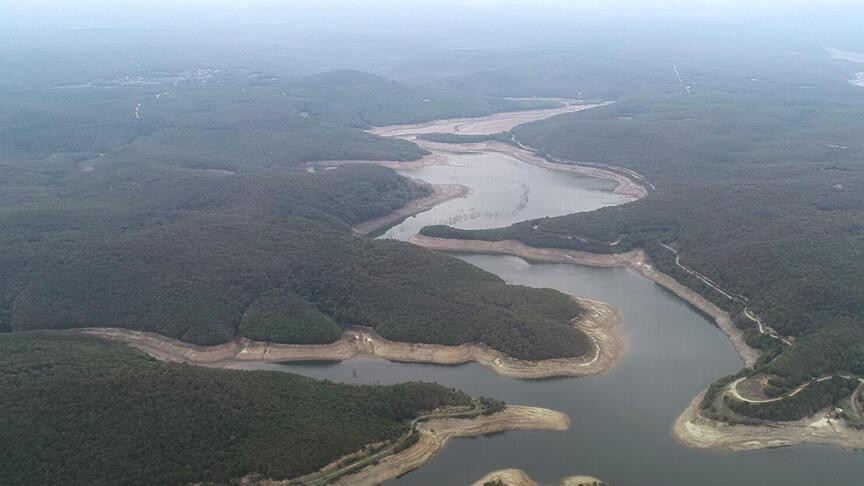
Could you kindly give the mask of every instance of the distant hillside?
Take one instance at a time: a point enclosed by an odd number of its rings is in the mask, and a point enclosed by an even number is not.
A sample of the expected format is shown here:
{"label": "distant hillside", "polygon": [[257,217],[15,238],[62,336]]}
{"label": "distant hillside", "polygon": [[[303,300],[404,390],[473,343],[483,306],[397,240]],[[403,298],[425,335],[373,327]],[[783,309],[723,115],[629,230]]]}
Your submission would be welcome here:
{"label": "distant hillside", "polygon": [[636,94],[657,93],[668,93],[675,90],[677,81],[671,73],[671,64],[661,63],[647,55],[635,54],[631,51],[608,45],[592,45],[587,43],[571,49],[515,49],[507,50],[481,49],[435,54],[401,63],[391,68],[393,74],[430,88],[451,90],[497,97],[555,97],[600,100],[618,99]]}
{"label": "distant hillside", "polygon": [[135,83],[119,78],[59,87],[24,90],[0,90],[0,150],[0,178],[7,177],[8,169],[21,168],[30,173],[57,175],[92,166],[119,163],[133,165],[167,165],[198,169],[254,170],[275,166],[290,166],[309,161],[340,159],[381,160],[416,160],[426,153],[410,142],[380,138],[361,131],[374,125],[421,122],[443,117],[481,116],[497,112],[555,105],[545,101],[515,101],[449,89],[412,86],[375,75],[354,71],[338,71],[302,78],[282,78],[252,75],[242,70],[209,69],[146,77]]}
{"label": "distant hillside", "polygon": [[291,95],[324,101],[322,111],[333,112],[355,111],[360,118],[354,122],[362,128],[405,123],[417,123],[435,119],[461,117],[483,116],[498,112],[523,110],[556,106],[554,102],[539,100],[515,100],[476,94],[470,91],[442,87],[414,86],[392,79],[357,71],[343,70],[304,78],[296,83],[286,86],[286,91]]}

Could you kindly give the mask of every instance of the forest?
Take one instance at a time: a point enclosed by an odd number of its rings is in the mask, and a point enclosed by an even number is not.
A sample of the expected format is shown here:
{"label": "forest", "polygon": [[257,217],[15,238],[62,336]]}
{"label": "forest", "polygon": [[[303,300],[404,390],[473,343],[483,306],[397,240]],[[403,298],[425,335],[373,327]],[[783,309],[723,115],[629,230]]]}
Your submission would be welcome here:
{"label": "forest", "polygon": [[[746,330],[751,345],[767,350],[757,370],[781,376],[789,389],[812,378],[839,372],[864,374],[864,170],[864,130],[860,122],[864,109],[861,90],[845,81],[849,77],[824,52],[795,57],[795,73],[784,62],[789,53],[755,63],[740,61],[722,66],[690,60],[686,74],[693,92],[650,89],[622,98],[612,105],[515,127],[510,134],[542,155],[558,161],[627,167],[645,176],[656,188],[648,197],[633,203],[592,212],[518,223],[508,228],[472,231],[438,226],[423,228],[423,235],[488,240],[518,239],[532,246],[575,249],[603,253],[643,248],[659,268],[733,313],[735,322]],[[754,323],[741,315],[745,305],[764,322],[795,342],[787,347],[756,332]],[[739,299],[730,300],[675,266],[675,255],[662,244],[679,251],[683,264],[705,275]]]}
{"label": "forest", "polygon": [[87,486],[213,483],[225,484],[251,474],[283,480],[308,473],[366,445],[397,438],[408,430],[407,422],[425,412],[444,406],[469,405],[471,399],[460,392],[433,384],[411,383],[387,386],[359,386],[329,383],[282,372],[222,370],[161,362],[122,344],[68,332],[39,331],[0,334],[0,469],[0,483],[20,485],[62,484]]}
{"label": "forest", "polygon": [[[54,46],[8,47],[0,61],[10,72],[0,82],[0,328],[0,479],[3,484],[229,484],[246,475],[286,479],[307,473],[361,447],[402,436],[410,419],[439,406],[468,404],[467,395],[435,385],[416,383],[385,387],[336,385],[282,373],[218,370],[158,362],[130,348],[77,334],[69,329],[94,326],[121,327],[158,333],[199,345],[221,344],[239,337],[283,343],[328,343],[339,339],[345,326],[364,325],[393,340],[443,344],[482,343],[525,360],[582,355],[589,350],[588,337],[568,324],[582,310],[568,295],[513,285],[460,260],[401,242],[353,236],[352,225],[387,214],[430,191],[393,171],[375,165],[315,166],[316,161],[414,161],[427,153],[411,142],[377,137],[364,131],[375,125],[416,122],[557,105],[554,101],[509,99],[443,86],[420,85],[349,69],[294,69],[289,61],[271,62],[279,53],[237,55],[205,49],[185,51],[169,44],[148,50],[111,32],[93,31],[90,43],[72,43],[61,57]],[[482,399],[489,413],[505,406],[500,400]]]}
{"label": "forest", "polygon": [[338,339],[344,326],[365,325],[393,340],[453,345],[480,341],[513,356],[528,359],[580,356],[588,350],[588,339],[567,322],[581,312],[577,304],[561,293],[506,285],[500,279],[456,259],[398,242],[353,237],[350,226],[391,212],[429,191],[388,169],[358,165],[316,169],[306,163],[326,158],[412,160],[426,153],[410,142],[379,138],[362,131],[373,123],[414,122],[440,116],[463,116],[551,104],[541,100],[510,100],[435,88],[414,87],[366,73],[339,71],[299,78],[251,76],[247,71],[230,70],[194,70],[149,85],[106,81],[113,89],[70,88],[4,92],[13,111],[0,119],[0,227],[0,330],[124,327],[155,332],[196,344],[217,345],[239,336],[284,343],[326,343]]}
{"label": "forest", "polygon": [[388,169],[372,166],[347,166],[313,173],[297,169],[273,169],[249,176],[170,174],[126,181],[119,175],[96,176],[93,183],[44,207],[22,206],[18,212],[9,208],[2,214],[4,258],[2,292],[8,330],[83,327],[125,327],[156,332],[193,343],[209,345],[223,343],[240,334],[263,340],[294,343],[331,342],[339,337],[337,325],[366,325],[393,340],[445,344],[481,342],[523,359],[583,355],[588,349],[587,338],[567,321],[581,312],[576,302],[558,292],[505,285],[501,279],[454,258],[395,241],[378,241],[352,236],[351,224],[390,212],[425,190]]}
{"label": "forest", "polygon": [[809,386],[794,396],[767,403],[755,403],[743,401],[727,395],[724,399],[729,409],[742,416],[761,420],[780,421],[792,421],[801,419],[809,416],[816,412],[839,402],[850,395],[858,387],[858,381],[836,376],[828,380],[817,382]]}

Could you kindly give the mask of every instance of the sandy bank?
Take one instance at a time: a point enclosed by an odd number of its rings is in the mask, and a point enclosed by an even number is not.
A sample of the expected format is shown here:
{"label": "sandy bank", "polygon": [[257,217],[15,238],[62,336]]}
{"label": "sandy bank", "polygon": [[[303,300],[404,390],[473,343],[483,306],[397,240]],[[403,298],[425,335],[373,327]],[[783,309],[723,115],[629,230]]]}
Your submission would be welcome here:
{"label": "sandy bank", "polygon": [[489,135],[508,131],[518,125],[532,122],[563,114],[576,112],[607,105],[610,103],[590,104],[579,104],[575,100],[560,107],[544,109],[499,113],[488,116],[471,118],[460,118],[436,120],[418,124],[399,125],[379,127],[368,130],[369,133],[385,137],[403,137],[421,134],[438,133],[452,133],[466,135]]}
{"label": "sandy bank", "polygon": [[595,345],[591,353],[582,357],[527,361],[508,356],[481,343],[452,346],[391,341],[381,337],[371,329],[353,328],[346,330],[341,339],[333,343],[318,345],[292,345],[261,342],[240,338],[219,346],[198,346],[152,333],[114,328],[91,328],[80,330],[85,333],[124,342],[160,360],[229,368],[244,362],[340,361],[364,355],[395,361],[453,365],[475,362],[491,369],[502,376],[520,379],[535,379],[559,376],[580,376],[596,374],[609,369],[614,363],[621,350],[621,340],[616,328],[620,322],[620,316],[614,308],[604,303],[586,299],[576,299],[585,311],[572,324],[593,339]]}
{"label": "sandy bank", "polygon": [[720,329],[727,335],[746,366],[752,366],[760,355],[759,351],[751,347],[744,341],[743,332],[733,324],[729,313],[720,308],[694,291],[678,282],[672,277],[661,272],[652,265],[643,251],[639,250],[614,254],[598,254],[579,251],[547,248],[535,248],[515,240],[493,241],[449,239],[418,235],[409,240],[415,244],[428,248],[443,251],[514,255],[532,262],[557,263],[566,263],[602,267],[624,267],[632,269],[672,292],[712,318]]}
{"label": "sandy bank", "polygon": [[471,437],[513,430],[553,430],[562,431],[569,428],[570,420],[566,415],[556,411],[535,407],[509,406],[503,411],[492,415],[479,417],[472,419],[435,419],[419,424],[420,439],[414,445],[399,453],[384,458],[374,465],[369,466],[353,474],[345,476],[329,484],[336,486],[374,486],[404,474],[421,466],[427,462],[445,446],[450,439],[462,437]]}
{"label": "sandy bank", "polygon": [[[398,477],[418,468],[430,460],[447,445],[451,438],[472,437],[515,430],[546,430],[563,431],[570,427],[570,419],[565,414],[545,408],[517,406],[507,406],[502,412],[468,419],[432,419],[418,424],[417,429],[420,435],[417,442],[403,451],[387,456],[353,473],[342,476],[326,483],[333,486],[376,486],[384,482]],[[321,471],[303,477],[286,480],[260,479],[253,477],[247,477],[240,483],[249,486],[286,486],[296,484],[302,484],[306,481],[314,482],[319,476]],[[322,471],[333,471],[343,467],[345,458],[341,458],[321,470]]]}
{"label": "sandy bank", "polygon": [[828,445],[857,450],[864,449],[864,431],[853,429],[840,420],[828,420],[821,414],[797,421],[763,425],[735,425],[706,418],[699,414],[700,405],[704,391],[695,398],[676,420],[672,427],[672,434],[678,440],[689,447],[722,449],[734,451],[741,451],[806,444],[815,444]]}
{"label": "sandy bank", "polygon": [[465,197],[469,192],[469,188],[465,186],[457,184],[429,184],[417,181],[421,184],[430,187],[433,191],[431,195],[419,198],[411,201],[403,207],[384,216],[355,225],[352,229],[355,234],[364,235],[372,232],[392,225],[406,218],[426,211],[437,205],[450,200]]}
{"label": "sandy bank", "polygon": [[[506,469],[491,472],[470,486],[483,486],[486,482],[495,481],[500,481],[507,486],[539,486],[539,484],[532,480],[524,471],[517,469]],[[605,484],[600,480],[590,476],[571,476],[561,481],[560,486],[591,486],[595,484]]]}

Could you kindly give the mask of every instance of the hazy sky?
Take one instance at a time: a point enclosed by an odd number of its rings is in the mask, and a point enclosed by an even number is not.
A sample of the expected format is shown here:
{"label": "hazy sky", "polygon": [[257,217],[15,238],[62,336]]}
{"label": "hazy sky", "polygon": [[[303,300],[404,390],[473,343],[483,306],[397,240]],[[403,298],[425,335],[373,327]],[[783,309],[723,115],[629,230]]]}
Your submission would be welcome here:
{"label": "hazy sky", "polygon": [[864,16],[864,0],[457,0],[106,0],[0,0],[0,24],[8,29],[106,27],[127,24],[155,26],[170,25],[181,28],[204,28],[208,25],[227,26],[261,23],[286,25],[286,29],[302,31],[344,32],[433,35],[436,31],[463,32],[493,32],[497,26],[504,27],[504,33],[514,32],[514,27],[521,25],[537,34],[561,32],[581,26],[593,28],[628,29],[652,28],[661,30],[666,27],[699,29],[697,22],[718,27],[718,31],[726,27],[773,31],[781,35],[835,38],[844,36],[846,47],[864,46],[864,35],[859,34]]}

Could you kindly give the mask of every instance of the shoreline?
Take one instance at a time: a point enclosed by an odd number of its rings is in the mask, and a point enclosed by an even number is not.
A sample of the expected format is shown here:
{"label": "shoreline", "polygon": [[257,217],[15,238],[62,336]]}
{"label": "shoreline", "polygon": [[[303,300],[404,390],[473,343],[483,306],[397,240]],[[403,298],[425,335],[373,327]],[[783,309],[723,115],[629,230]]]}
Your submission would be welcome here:
{"label": "shoreline", "polygon": [[551,162],[524,148],[498,141],[491,141],[471,143],[441,143],[415,139],[410,140],[429,152],[454,152],[458,153],[471,152],[494,152],[508,156],[527,164],[554,171],[567,172],[581,176],[602,179],[611,180],[616,183],[613,193],[636,200],[643,198],[649,194],[649,190],[642,184],[624,174],[612,170],[597,166],[574,163],[570,164]]}
{"label": "shoreline", "polygon": [[[403,451],[385,457],[376,463],[327,483],[333,486],[376,486],[386,481],[396,478],[420,467],[429,461],[442,450],[451,439],[473,437],[515,430],[540,430],[563,431],[570,427],[570,419],[566,414],[545,408],[509,405],[502,412],[470,419],[434,419],[418,424],[417,429],[420,434],[418,441]],[[282,481],[266,480],[255,484],[261,486],[287,486],[299,478]]]}
{"label": "shoreline", "polygon": [[[517,469],[504,469],[491,472],[472,484],[471,486],[483,486],[486,482],[499,481],[506,486],[539,486],[539,484],[531,479],[524,471]],[[560,486],[584,486],[605,485],[603,481],[591,476],[571,476],[563,479],[560,483]]]}
{"label": "shoreline", "polygon": [[458,184],[429,184],[415,179],[416,184],[431,188],[433,194],[425,196],[410,201],[404,206],[386,215],[354,225],[351,229],[355,235],[365,235],[397,223],[402,220],[429,210],[438,205],[451,200],[465,197],[470,191],[469,187]]}
{"label": "shoreline", "polygon": [[564,263],[600,267],[621,267],[631,269],[668,290],[695,307],[711,318],[730,340],[739,356],[748,368],[761,356],[761,352],[749,346],[744,340],[744,332],[734,326],[729,313],[671,277],[655,268],[641,249],[623,253],[601,254],[579,251],[548,248],[535,248],[516,240],[489,241],[440,238],[417,235],[408,241],[432,250],[488,254],[503,254],[516,256],[532,262],[547,263]]}
{"label": "shoreline", "polygon": [[735,452],[809,444],[827,445],[854,450],[864,450],[864,431],[851,428],[841,420],[828,421],[822,413],[799,420],[788,422],[773,422],[762,425],[731,424],[707,418],[698,413],[700,404],[705,391],[699,393],[676,419],[671,428],[672,435],[679,443],[693,448],[725,450]]}
{"label": "shoreline", "polygon": [[[808,444],[830,445],[853,450],[864,450],[864,431],[852,428],[839,420],[828,421],[819,414],[800,420],[789,422],[770,422],[763,425],[732,424],[706,418],[699,414],[699,408],[704,391],[695,397],[676,419],[671,427],[671,433],[678,442],[688,447],[725,450],[734,452]],[[599,254],[570,250],[531,247],[515,240],[492,241],[437,238],[419,235],[411,239],[413,243],[433,250],[485,254],[503,254],[517,256],[531,262],[546,263],[565,263],[601,267],[624,267],[634,271],[672,292],[714,320],[715,324],[727,335],[745,366],[751,367],[762,353],[747,345],[743,337],[743,331],[734,326],[728,313],[670,276],[659,271],[650,262],[642,250],[616,254]]]}
{"label": "shoreline", "polygon": [[593,108],[607,106],[613,102],[579,104],[579,100],[568,100],[564,105],[559,107],[496,113],[491,115],[476,117],[468,117],[434,120],[422,123],[384,126],[371,128],[366,132],[378,136],[396,138],[420,134],[439,133],[452,133],[464,135],[488,135],[508,131],[515,126],[540,120],[563,114],[573,113]]}
{"label": "shoreline", "polygon": [[445,365],[456,365],[474,362],[508,378],[527,379],[582,376],[597,374],[612,368],[623,347],[620,334],[616,328],[620,323],[620,316],[616,309],[604,303],[588,299],[574,298],[584,311],[573,325],[594,341],[593,353],[575,358],[560,358],[532,361],[513,358],[482,343],[471,343],[454,346],[393,341],[383,338],[369,328],[348,328],[337,342],[326,344],[298,345],[270,343],[239,338],[224,344],[212,346],[197,346],[154,333],[117,328],[82,328],[79,332],[125,343],[157,359],[170,362],[180,362],[219,368],[231,368],[248,362],[277,363],[299,361],[344,361],[360,356],[370,356],[397,362],[426,363]]}

